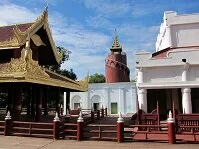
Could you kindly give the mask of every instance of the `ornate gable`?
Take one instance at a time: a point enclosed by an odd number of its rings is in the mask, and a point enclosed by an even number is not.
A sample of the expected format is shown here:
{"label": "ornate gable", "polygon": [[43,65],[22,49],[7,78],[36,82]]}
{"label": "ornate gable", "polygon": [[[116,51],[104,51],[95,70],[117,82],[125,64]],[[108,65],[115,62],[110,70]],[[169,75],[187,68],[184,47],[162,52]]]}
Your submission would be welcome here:
{"label": "ornate gable", "polygon": [[21,24],[17,25],[7,26],[0,27],[0,50],[5,49],[14,49],[19,48],[24,45],[25,45],[26,41],[32,39],[34,40],[35,38],[36,33],[42,28],[45,30],[46,34],[47,37],[49,41],[49,45],[52,51],[56,62],[58,63],[60,62],[62,58],[62,54],[57,50],[54,42],[52,36],[50,28],[48,22],[48,9],[46,8],[44,12],[37,18],[35,22],[31,23]]}

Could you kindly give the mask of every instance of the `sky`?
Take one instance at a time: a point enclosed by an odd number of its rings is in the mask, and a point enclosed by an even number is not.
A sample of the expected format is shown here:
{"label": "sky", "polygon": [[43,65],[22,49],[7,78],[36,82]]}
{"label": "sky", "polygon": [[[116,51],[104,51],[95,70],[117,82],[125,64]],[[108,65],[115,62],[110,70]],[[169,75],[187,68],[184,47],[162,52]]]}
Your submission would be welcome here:
{"label": "sky", "polygon": [[134,62],[135,53],[142,51],[155,52],[155,44],[160,25],[163,21],[163,16],[165,11],[175,11],[179,14],[199,13],[199,0],[0,0],[0,26],[30,22],[33,22],[44,10],[46,6],[48,6],[49,18],[49,23],[52,31],[52,35],[55,42],[56,46],[61,46],[72,52],[69,60],[65,62],[62,66],[63,69],[73,69],[79,80],[83,79],[87,74],[88,71],[90,76],[95,73],[105,74],[105,59],[110,51],[110,48],[113,42],[114,35],[114,31],[116,28],[119,41],[127,55],[127,62],[131,72],[130,75],[131,80],[134,79]]}

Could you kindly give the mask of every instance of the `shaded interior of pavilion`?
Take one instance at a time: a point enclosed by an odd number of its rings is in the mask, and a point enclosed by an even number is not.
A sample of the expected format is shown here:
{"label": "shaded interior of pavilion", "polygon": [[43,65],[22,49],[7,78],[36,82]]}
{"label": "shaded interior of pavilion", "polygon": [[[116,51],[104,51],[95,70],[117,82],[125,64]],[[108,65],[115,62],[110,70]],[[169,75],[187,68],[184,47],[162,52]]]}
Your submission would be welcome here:
{"label": "shaded interior of pavilion", "polygon": [[[70,92],[74,90],[68,89],[67,89],[51,86],[44,85],[31,83],[16,83],[10,82],[12,83],[7,83],[1,84],[0,91],[0,120],[4,120],[7,112],[9,111],[11,116],[13,120],[28,121],[52,121],[57,111],[60,116],[61,109],[63,106],[63,93],[66,92],[66,101],[67,105],[69,105],[70,97]],[[69,110],[69,106],[65,107]]]}
{"label": "shaded interior of pavilion", "polygon": [[[149,113],[153,111],[156,107],[157,103],[158,100],[160,115],[162,119],[166,119],[170,109],[171,111],[172,109],[173,103],[174,101],[176,112],[181,113],[183,113],[182,99],[182,95],[181,88],[176,88],[172,89],[172,88],[170,89],[148,89],[147,92],[147,112]],[[199,88],[191,88],[191,97],[192,109],[192,113],[199,113]]]}

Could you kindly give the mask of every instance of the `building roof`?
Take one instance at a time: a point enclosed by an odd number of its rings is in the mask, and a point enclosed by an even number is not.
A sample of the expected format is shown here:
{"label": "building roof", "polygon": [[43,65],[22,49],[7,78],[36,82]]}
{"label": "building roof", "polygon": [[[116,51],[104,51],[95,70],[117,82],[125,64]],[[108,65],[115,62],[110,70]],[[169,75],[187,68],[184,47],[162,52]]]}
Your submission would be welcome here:
{"label": "building roof", "polygon": [[[56,64],[60,63],[61,59],[62,59],[62,55],[56,48],[54,41],[52,37],[51,31],[48,22],[48,10],[46,7],[46,10],[32,23],[28,23],[15,25],[7,26],[0,27],[0,50],[9,49],[17,49],[21,47],[26,44],[27,39],[31,38],[34,42],[35,36],[39,36],[39,38],[41,38],[42,43],[44,42],[46,46],[47,47],[42,47],[42,49],[47,48],[45,49],[49,51],[47,52],[42,54],[46,56],[46,57],[50,57],[50,61]],[[45,50],[41,50],[40,53],[41,53]],[[49,54],[47,55],[44,54]]]}
{"label": "building roof", "polygon": [[160,58],[167,57],[168,50],[169,51],[173,50],[169,47],[169,48],[164,49],[156,52],[152,54],[152,57],[155,58]]}
{"label": "building roof", "polygon": [[1,34],[0,38],[0,42],[4,42],[9,40],[13,38],[14,38],[15,34],[14,33],[14,29],[15,27],[19,28],[20,31],[24,32],[32,25],[34,24],[32,23],[27,23],[23,24],[19,24],[8,26],[0,26],[0,36]]}
{"label": "building roof", "polygon": [[189,49],[193,50],[194,49],[198,49],[199,47],[199,46],[187,46],[183,47],[169,47],[165,49],[158,51],[152,54],[152,57],[155,58],[163,58],[168,57],[168,53],[173,51],[177,51],[178,50],[179,51],[183,49],[188,50]]}

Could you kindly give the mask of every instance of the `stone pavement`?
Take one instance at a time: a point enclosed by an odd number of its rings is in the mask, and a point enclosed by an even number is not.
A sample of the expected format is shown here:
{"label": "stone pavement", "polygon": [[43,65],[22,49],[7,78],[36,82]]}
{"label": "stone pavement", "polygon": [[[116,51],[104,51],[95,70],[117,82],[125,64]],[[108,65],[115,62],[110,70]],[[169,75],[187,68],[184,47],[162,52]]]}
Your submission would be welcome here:
{"label": "stone pavement", "polygon": [[25,137],[5,136],[0,136],[0,149],[113,149],[111,148],[118,149],[169,149],[180,149],[184,148],[191,149],[197,149],[199,148],[199,144],[179,144],[169,145],[168,143],[164,143],[144,142],[136,142],[122,143],[120,144],[116,142],[112,142],[108,141],[107,142],[103,141],[81,141],[79,142],[75,140],[58,140],[58,141],[50,139],[37,138]]}

